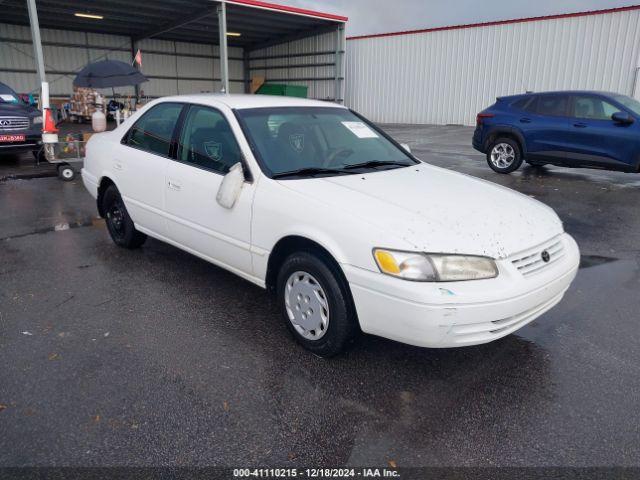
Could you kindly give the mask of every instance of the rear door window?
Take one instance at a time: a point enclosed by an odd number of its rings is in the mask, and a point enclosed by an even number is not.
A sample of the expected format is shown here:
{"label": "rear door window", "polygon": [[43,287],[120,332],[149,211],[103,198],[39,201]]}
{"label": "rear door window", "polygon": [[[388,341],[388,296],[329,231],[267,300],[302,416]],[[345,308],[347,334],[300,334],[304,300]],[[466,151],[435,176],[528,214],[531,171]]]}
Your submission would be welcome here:
{"label": "rear door window", "polygon": [[569,97],[565,95],[540,95],[537,100],[536,111],[539,115],[552,116],[566,116],[567,114],[568,101]]}
{"label": "rear door window", "polygon": [[153,107],[140,118],[134,125],[129,132],[125,140],[126,145],[159,155],[169,157],[171,143],[174,131],[183,106],[183,104],[175,103],[162,103]]}

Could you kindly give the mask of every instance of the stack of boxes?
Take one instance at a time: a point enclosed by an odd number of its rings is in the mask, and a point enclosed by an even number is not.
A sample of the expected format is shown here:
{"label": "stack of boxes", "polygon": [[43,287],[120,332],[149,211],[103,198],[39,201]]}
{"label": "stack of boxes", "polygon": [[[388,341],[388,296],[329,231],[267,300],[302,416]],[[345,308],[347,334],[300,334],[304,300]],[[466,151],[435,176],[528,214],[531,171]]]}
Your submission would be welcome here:
{"label": "stack of boxes", "polygon": [[101,94],[91,88],[79,87],[74,87],[73,90],[74,90],[70,100],[70,114],[73,115],[90,119],[92,115],[98,108],[104,112],[104,99]]}

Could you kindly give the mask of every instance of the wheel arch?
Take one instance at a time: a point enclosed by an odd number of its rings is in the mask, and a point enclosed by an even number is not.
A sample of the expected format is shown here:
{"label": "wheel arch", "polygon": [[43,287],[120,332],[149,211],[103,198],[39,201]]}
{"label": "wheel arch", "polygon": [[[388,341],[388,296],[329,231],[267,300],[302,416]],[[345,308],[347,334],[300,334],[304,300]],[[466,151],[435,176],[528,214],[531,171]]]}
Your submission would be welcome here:
{"label": "wheel arch", "polygon": [[488,151],[492,143],[497,139],[502,137],[514,139],[518,144],[520,148],[523,159],[526,155],[526,143],[524,135],[517,129],[509,126],[500,126],[495,128],[491,131],[487,137],[485,144],[485,149]]}
{"label": "wheel arch", "polygon": [[275,292],[278,273],[283,263],[290,254],[297,252],[307,252],[317,255],[327,263],[338,277],[350,294],[350,291],[346,277],[335,256],[327,247],[316,241],[304,236],[291,234],[281,238],[276,242],[269,255],[265,278],[265,285],[268,291]]}
{"label": "wheel arch", "polygon": [[115,187],[115,182],[108,176],[102,176],[99,182],[97,198],[96,199],[98,212],[100,217],[104,218],[105,214],[102,207],[102,200],[105,192],[109,186],[114,185]]}

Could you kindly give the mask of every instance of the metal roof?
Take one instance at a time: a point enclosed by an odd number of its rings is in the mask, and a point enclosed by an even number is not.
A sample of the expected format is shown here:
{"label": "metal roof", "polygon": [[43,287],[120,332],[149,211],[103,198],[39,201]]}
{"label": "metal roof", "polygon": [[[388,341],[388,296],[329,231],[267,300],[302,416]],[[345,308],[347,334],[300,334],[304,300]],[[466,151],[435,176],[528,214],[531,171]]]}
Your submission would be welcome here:
{"label": "metal roof", "polygon": [[[154,38],[188,42],[218,44],[218,24],[216,10],[219,0],[155,0],[151,2],[133,2],[129,0],[38,0],[37,5],[40,27],[130,36],[136,39]],[[347,21],[346,17],[326,13],[274,4],[257,0],[226,0],[227,32],[239,32],[241,36],[228,36],[227,45],[254,49],[328,31]],[[2,12],[2,22],[29,26],[29,17],[25,0],[0,0]],[[79,18],[74,13],[101,15],[102,19]]]}

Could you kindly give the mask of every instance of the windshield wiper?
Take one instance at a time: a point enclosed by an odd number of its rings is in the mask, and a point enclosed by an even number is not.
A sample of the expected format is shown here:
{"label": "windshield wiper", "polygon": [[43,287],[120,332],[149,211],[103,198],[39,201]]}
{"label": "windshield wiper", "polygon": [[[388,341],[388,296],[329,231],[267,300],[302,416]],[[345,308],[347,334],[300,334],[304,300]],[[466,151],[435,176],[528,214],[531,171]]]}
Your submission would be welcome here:
{"label": "windshield wiper", "polygon": [[352,173],[346,171],[343,169],[337,169],[317,167],[306,167],[300,169],[273,174],[272,177],[273,179],[290,177],[293,176],[313,176],[319,174],[339,174]]}
{"label": "windshield wiper", "polygon": [[410,166],[413,164],[399,161],[389,161],[373,160],[365,162],[362,163],[354,164],[343,167],[346,170],[362,168],[372,168],[382,166]]}

